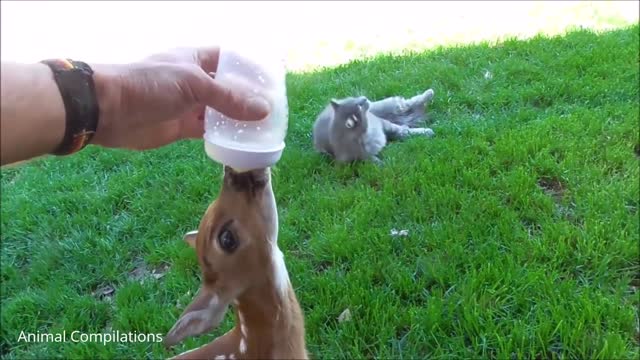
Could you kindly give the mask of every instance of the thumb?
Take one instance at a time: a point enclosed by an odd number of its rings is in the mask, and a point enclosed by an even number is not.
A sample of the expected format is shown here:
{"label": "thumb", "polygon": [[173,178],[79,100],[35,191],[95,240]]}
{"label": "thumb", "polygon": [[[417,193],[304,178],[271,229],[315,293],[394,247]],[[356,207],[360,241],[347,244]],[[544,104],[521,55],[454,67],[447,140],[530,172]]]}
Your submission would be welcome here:
{"label": "thumb", "polygon": [[271,110],[271,105],[265,98],[255,93],[242,88],[239,84],[228,82],[223,83],[212,78],[203,71],[202,74],[200,84],[197,89],[196,98],[204,105],[209,106],[229,117],[238,120],[252,121],[261,120],[268,116]]}

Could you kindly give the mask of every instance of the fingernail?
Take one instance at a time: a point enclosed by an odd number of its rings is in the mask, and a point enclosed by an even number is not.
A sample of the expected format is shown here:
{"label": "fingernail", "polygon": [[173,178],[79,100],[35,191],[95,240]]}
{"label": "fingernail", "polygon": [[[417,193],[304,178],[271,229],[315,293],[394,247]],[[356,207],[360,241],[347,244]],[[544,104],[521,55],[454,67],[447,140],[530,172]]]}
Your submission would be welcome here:
{"label": "fingernail", "polygon": [[248,114],[252,119],[261,120],[265,118],[269,115],[271,108],[269,102],[265,99],[261,97],[255,96],[247,99],[246,104],[246,109]]}

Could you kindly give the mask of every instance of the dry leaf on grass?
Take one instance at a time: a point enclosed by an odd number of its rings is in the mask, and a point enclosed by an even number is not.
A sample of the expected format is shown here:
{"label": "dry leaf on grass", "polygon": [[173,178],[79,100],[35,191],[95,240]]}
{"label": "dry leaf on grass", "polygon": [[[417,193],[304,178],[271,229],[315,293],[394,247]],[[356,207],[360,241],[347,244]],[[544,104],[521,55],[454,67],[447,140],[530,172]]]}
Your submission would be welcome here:
{"label": "dry leaf on grass", "polygon": [[163,277],[168,271],[170,267],[168,264],[164,263],[163,264],[159,266],[153,270],[151,276],[155,278],[155,279],[159,279]]}
{"label": "dry leaf on grass", "polygon": [[409,231],[405,229],[401,230],[398,230],[394,228],[395,229],[391,229],[390,234],[390,235],[395,237],[400,236],[404,237],[408,236],[409,232]]}
{"label": "dry leaf on grass", "polygon": [[347,308],[339,315],[338,320],[339,324],[340,323],[352,320],[351,319],[351,313],[349,309]]}
{"label": "dry leaf on grass", "polygon": [[106,285],[106,286],[101,287],[92,292],[92,296],[94,296],[102,300],[111,301],[111,296],[112,298],[115,292],[115,288],[110,285]]}
{"label": "dry leaf on grass", "polygon": [[134,268],[129,274],[129,279],[132,281],[136,281],[143,284],[147,277],[152,277],[157,280],[163,277],[168,271],[170,266],[168,264],[164,263],[150,271],[149,270],[145,262],[141,260],[138,260]]}

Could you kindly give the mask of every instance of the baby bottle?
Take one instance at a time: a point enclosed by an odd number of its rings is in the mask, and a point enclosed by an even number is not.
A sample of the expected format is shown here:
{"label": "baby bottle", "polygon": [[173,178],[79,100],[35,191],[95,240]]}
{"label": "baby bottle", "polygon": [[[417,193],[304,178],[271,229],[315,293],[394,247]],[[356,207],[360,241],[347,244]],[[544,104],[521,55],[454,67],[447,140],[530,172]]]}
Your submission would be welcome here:
{"label": "baby bottle", "polygon": [[288,115],[288,107],[286,89],[286,74],[284,58],[275,48],[265,49],[259,44],[253,44],[245,42],[244,45],[221,45],[215,80],[264,98],[270,105],[271,111],[266,118],[256,121],[241,121],[227,116],[210,107],[206,107],[204,144],[206,154],[214,161],[229,166],[237,171],[245,171],[272,166],[279,160],[285,146],[284,139],[287,131]]}

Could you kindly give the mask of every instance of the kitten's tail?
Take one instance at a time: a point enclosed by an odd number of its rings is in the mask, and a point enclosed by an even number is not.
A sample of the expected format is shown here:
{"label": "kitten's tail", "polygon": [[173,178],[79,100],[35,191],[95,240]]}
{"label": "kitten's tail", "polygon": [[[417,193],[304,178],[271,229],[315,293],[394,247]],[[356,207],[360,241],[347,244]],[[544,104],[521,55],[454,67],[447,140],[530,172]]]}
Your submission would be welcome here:
{"label": "kitten's tail", "polygon": [[420,122],[424,120],[427,103],[431,101],[434,95],[433,89],[428,89],[423,93],[408,99],[398,96],[386,98],[376,102],[372,102],[368,110],[377,116],[399,125],[405,125],[411,127],[417,127]]}

